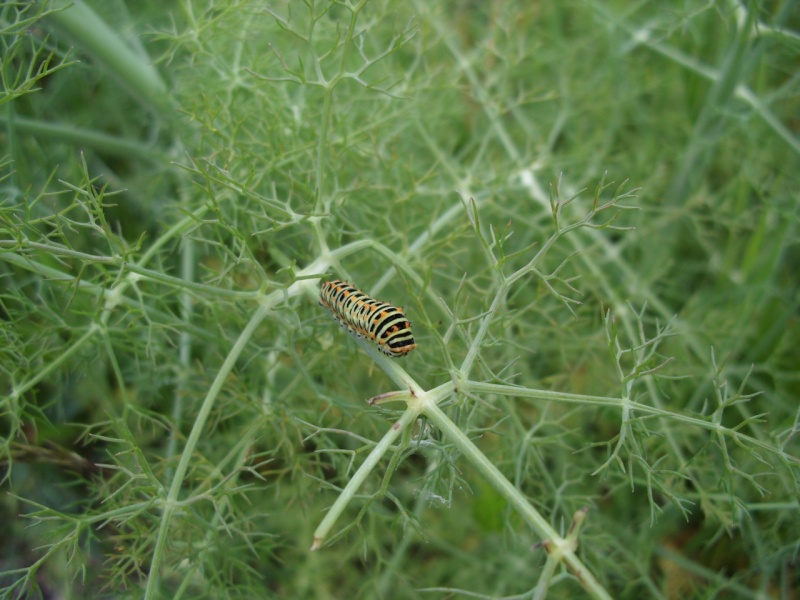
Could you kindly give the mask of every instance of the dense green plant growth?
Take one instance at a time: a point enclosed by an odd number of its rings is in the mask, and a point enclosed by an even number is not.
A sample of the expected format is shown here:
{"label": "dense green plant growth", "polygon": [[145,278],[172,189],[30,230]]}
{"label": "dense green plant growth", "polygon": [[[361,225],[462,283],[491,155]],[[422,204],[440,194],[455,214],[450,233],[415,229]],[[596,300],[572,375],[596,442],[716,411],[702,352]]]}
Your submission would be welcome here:
{"label": "dense green plant growth", "polygon": [[[800,12],[795,2],[600,2],[544,3],[151,1],[5,2],[0,7],[2,69],[0,178],[0,448],[3,464],[1,588],[5,597],[80,597],[494,598],[789,597],[799,583],[800,506],[798,263]],[[392,359],[338,327],[317,302],[320,280],[340,278],[406,309],[418,347],[405,358]]]}

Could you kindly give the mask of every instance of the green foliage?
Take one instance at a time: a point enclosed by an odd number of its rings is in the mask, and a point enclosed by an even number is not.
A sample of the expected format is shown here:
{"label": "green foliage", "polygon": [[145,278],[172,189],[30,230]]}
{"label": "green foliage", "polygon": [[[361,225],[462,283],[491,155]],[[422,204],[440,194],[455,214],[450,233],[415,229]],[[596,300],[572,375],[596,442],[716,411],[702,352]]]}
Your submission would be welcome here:
{"label": "green foliage", "polygon": [[[798,243],[800,14],[795,3],[619,2],[522,3],[151,1],[4,2],[0,8],[0,107],[0,449],[3,471],[2,597],[163,597],[412,598],[423,597],[789,597],[798,581],[800,460]],[[404,359],[393,360],[341,330],[317,303],[319,281],[338,277],[406,309],[418,347]]]}

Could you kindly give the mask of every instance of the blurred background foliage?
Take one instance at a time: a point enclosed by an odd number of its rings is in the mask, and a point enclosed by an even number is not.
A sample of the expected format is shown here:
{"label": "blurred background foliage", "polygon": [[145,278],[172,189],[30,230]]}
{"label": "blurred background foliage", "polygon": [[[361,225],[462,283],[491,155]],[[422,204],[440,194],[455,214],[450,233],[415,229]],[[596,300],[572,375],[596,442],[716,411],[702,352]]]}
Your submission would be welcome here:
{"label": "blurred background foliage", "polygon": [[[554,230],[548,195],[580,196],[563,211],[566,223],[581,219],[601,179],[638,188],[637,209],[618,218],[630,231],[581,230],[558,241],[538,269],[559,279],[530,276],[512,290],[493,325],[472,378],[595,396],[625,396],[604,326],[606,310],[618,325],[621,369],[654,337],[661,341],[651,366],[670,360],[655,376],[638,380],[631,398],[666,411],[660,419],[584,404],[461,397],[448,408],[453,418],[558,530],[566,528],[576,510],[589,506],[580,556],[614,598],[792,597],[798,583],[798,239],[800,172],[800,11],[793,1],[365,2],[112,2],[6,2],[1,6],[3,91],[0,101],[0,365],[3,480],[0,581],[7,597],[141,596],[154,554],[164,498],[199,406],[265,290],[288,288],[299,271],[332,250],[365,240],[371,245],[344,258],[334,274],[407,308],[419,346],[403,365],[425,387],[441,384],[464,358],[476,318],[488,309],[498,277],[462,202],[473,197],[480,216],[478,232],[506,254],[505,274],[524,266]],[[313,529],[364,455],[390,425],[394,411],[365,407],[364,400],[389,389],[384,377],[308,296],[283,302],[256,331],[224,384],[194,454],[161,564],[159,595],[203,597],[390,598],[533,595],[545,554],[504,500],[421,422],[412,433],[421,443],[392,468],[374,474],[332,547],[309,553]],[[578,597],[582,589],[566,570],[551,581],[550,597]],[[430,298],[440,298],[461,322],[454,331]]]}

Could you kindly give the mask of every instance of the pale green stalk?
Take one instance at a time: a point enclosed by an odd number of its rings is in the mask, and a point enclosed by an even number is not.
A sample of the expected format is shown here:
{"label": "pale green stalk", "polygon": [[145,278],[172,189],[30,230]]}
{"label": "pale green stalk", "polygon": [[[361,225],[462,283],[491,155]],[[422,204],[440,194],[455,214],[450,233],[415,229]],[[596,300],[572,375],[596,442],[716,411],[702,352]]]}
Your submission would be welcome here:
{"label": "pale green stalk", "polygon": [[[271,311],[272,307],[269,303],[263,303],[254,313],[221,366],[201,405],[183,451],[162,507],[161,521],[155,543],[144,597],[148,599],[157,598],[157,586],[161,565],[163,561],[172,518],[179,507],[179,496],[187,472],[198,442],[205,429],[206,423],[217,398],[239,357],[260,324]],[[276,293],[273,297],[278,300]]]}
{"label": "pale green stalk", "polygon": [[379,441],[359,468],[352,476],[314,532],[313,541],[310,550],[314,551],[320,548],[326,539],[328,533],[362,485],[375,468],[380,460],[406,428],[416,420],[419,415],[418,407],[409,407]]}
{"label": "pale green stalk", "polygon": [[579,580],[584,588],[593,598],[610,599],[611,597],[578,558],[571,543],[556,532],[547,521],[528,501],[525,497],[474,444],[455,423],[450,420],[434,402],[426,402],[421,413],[438,427],[447,441],[453,444],[472,465],[479,471],[486,481],[495,488],[533,529],[549,547],[548,551],[557,561],[562,560]]}
{"label": "pale green stalk", "polygon": [[98,61],[140,101],[161,111],[168,111],[172,102],[165,84],[158,72],[148,59],[134,52],[125,42],[119,32],[114,30],[81,0],[57,0],[52,4],[56,10],[48,14],[48,19],[58,27],[66,32]]}

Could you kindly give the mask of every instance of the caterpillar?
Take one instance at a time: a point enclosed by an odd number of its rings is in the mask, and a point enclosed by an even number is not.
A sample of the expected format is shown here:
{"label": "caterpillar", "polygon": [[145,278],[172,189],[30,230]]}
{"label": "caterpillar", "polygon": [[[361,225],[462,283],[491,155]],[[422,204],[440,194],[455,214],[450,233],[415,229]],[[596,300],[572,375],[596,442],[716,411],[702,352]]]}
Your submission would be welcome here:
{"label": "caterpillar", "polygon": [[337,280],[323,282],[320,292],[320,305],[328,309],[340,324],[358,337],[366,337],[375,342],[381,352],[392,357],[403,357],[416,347],[410,324],[402,308],[374,299],[345,281]]}

